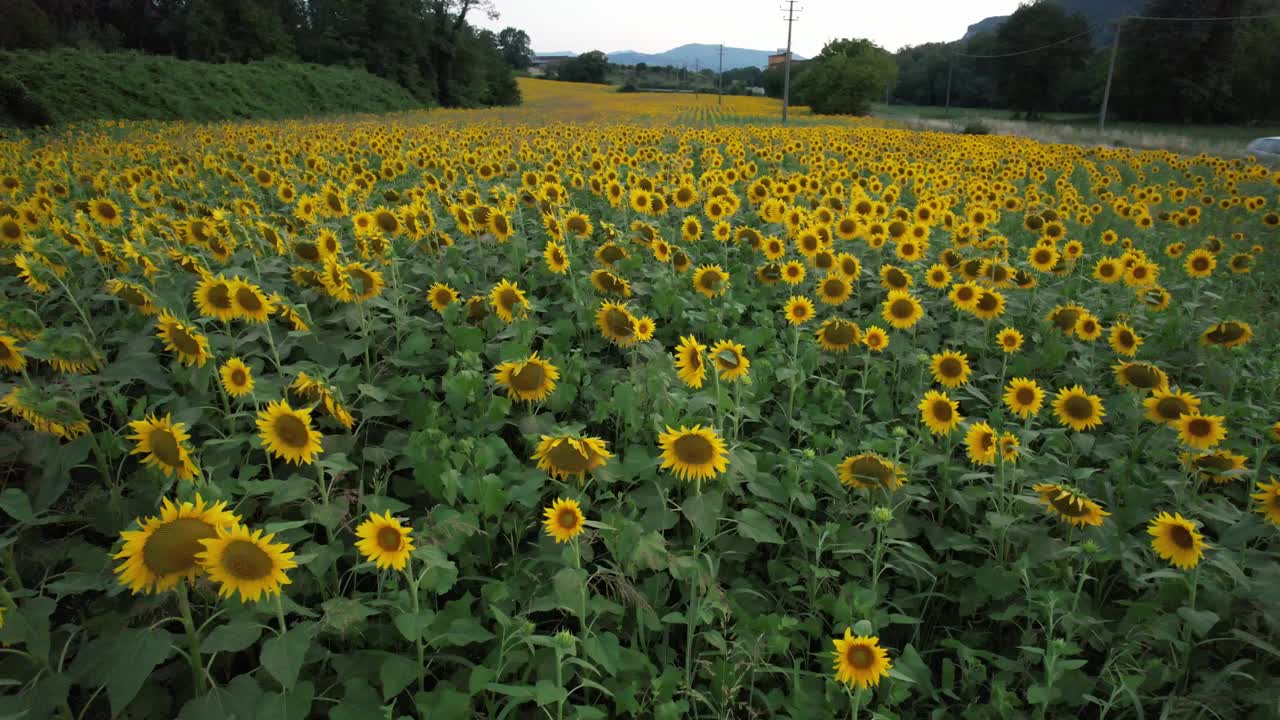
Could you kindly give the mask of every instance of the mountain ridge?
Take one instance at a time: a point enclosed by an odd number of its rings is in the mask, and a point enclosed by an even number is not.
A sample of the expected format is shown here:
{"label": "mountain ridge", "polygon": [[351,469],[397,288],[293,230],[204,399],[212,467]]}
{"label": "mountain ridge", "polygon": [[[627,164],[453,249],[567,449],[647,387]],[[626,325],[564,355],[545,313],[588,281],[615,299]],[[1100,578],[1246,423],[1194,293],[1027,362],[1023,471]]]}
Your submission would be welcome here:
{"label": "mountain ridge", "polygon": [[[720,60],[718,44],[689,43],[658,53],[643,53],[629,50],[610,52],[608,56],[611,63],[625,65],[632,65],[642,62],[651,65],[666,65],[718,69]],[[779,50],[763,50],[725,46],[724,53],[723,69],[728,70],[747,67],[766,67],[769,55],[775,54]],[[793,59],[805,59],[797,55],[793,55]]]}

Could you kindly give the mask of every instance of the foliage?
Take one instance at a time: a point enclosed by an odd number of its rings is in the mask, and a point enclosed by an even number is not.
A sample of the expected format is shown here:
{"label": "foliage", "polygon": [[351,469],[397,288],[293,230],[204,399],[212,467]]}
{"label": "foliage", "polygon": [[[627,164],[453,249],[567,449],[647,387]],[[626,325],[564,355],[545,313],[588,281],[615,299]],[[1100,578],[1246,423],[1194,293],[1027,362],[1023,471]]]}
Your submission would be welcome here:
{"label": "foliage", "polygon": [[884,96],[885,89],[891,86],[896,76],[897,68],[892,55],[871,41],[863,39],[844,39],[828,42],[818,56],[806,63],[804,74],[793,84],[796,102],[809,105],[816,114],[868,114],[872,102]]}
{"label": "foliage", "polygon": [[245,64],[212,64],[131,53],[109,53],[62,49],[49,51],[0,52],[0,124],[27,125],[121,118],[168,120],[210,120],[296,117],[301,115],[404,110],[422,105],[398,85],[359,70],[268,60]]}
{"label": "foliage", "polygon": [[516,70],[526,70],[532,65],[534,54],[529,36],[525,31],[512,27],[507,27],[498,33],[496,40],[496,45],[505,62]]}
{"label": "foliage", "polygon": [[999,91],[1008,106],[1024,112],[1027,119],[1035,119],[1040,112],[1059,109],[1076,77],[1083,72],[1092,53],[1087,22],[1082,15],[1070,15],[1054,2],[1037,2],[1021,6],[995,31],[996,47],[999,54],[1017,53],[1027,49],[1057,44],[1042,50],[995,60],[995,75]]}
{"label": "foliage", "polygon": [[599,83],[605,83],[610,66],[606,55],[602,51],[594,50],[576,56],[559,64],[555,69],[555,76],[558,80],[574,82]]}
{"label": "foliage", "polygon": [[[1240,159],[1038,143],[1024,138],[905,131],[865,119],[817,117],[787,129],[753,120],[779,108],[762,98],[619,94],[599,85],[521,80],[524,107],[271,122],[82,124],[0,139],[0,715],[28,718],[740,718],[1108,718],[1275,717],[1280,612],[1280,468],[1280,322],[1260,310],[1280,303],[1279,174]],[[263,576],[251,547],[227,562],[231,522],[275,550],[287,582],[248,602],[228,584]],[[140,539],[146,519],[194,509],[197,496],[219,508]],[[133,594],[124,567],[172,571],[173,587]],[[944,392],[954,405],[949,432],[924,423],[920,401]],[[1159,549],[1193,547],[1196,534],[1209,544],[1186,570],[1165,561]],[[1033,381],[1047,395],[1037,410],[1005,389]],[[1068,428],[1098,409],[1097,427]]]}

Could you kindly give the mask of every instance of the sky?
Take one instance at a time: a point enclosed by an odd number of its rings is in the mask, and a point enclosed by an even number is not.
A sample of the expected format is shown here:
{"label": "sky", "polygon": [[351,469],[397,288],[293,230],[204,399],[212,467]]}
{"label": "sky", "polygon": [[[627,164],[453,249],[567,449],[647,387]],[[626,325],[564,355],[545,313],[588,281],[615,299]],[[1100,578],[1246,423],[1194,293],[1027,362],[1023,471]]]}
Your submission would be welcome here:
{"label": "sky", "polygon": [[[493,0],[500,17],[493,22],[479,14],[473,19],[479,26],[497,30],[510,25],[527,31],[536,53],[568,51],[579,53],[596,49],[609,53],[628,50],[650,53],[661,52],[688,43],[722,44],[734,47],[769,50],[785,46],[787,28],[779,0],[559,0]],[[893,52],[905,45],[960,39],[968,26],[988,16],[1011,14],[1021,0],[801,0],[796,3],[798,19],[793,28],[792,47],[799,56],[814,57],[828,40],[844,37],[866,37]]]}

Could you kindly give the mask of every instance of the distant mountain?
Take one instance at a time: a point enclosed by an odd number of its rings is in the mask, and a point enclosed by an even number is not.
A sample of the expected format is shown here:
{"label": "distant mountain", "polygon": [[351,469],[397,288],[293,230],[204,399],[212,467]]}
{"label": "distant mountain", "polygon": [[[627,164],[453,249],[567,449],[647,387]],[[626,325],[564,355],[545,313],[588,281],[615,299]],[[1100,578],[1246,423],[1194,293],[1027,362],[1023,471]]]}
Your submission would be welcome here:
{"label": "distant mountain", "polygon": [[[1110,42],[1114,32],[1110,22],[1119,17],[1140,14],[1148,0],[1053,0],[1070,13],[1081,13],[1086,17],[1093,33],[1092,38],[1095,44],[1104,44]],[[993,32],[1010,16],[991,16],[983,19],[969,26],[962,40],[966,40],[984,32]]]}
{"label": "distant mountain", "polygon": [[535,52],[535,57],[576,57],[577,53],[570,51],[550,51],[546,52]]}
{"label": "distant mountain", "polygon": [[[661,53],[641,53],[633,51],[623,51],[608,53],[609,61],[614,64],[631,65],[643,62],[649,65],[666,66],[681,66],[717,69],[719,65],[719,46],[712,44],[686,44]],[[763,68],[767,66],[767,58],[778,50],[758,50],[725,46],[724,50],[723,69],[728,70],[753,66]],[[804,58],[793,54],[793,59],[799,60]]]}

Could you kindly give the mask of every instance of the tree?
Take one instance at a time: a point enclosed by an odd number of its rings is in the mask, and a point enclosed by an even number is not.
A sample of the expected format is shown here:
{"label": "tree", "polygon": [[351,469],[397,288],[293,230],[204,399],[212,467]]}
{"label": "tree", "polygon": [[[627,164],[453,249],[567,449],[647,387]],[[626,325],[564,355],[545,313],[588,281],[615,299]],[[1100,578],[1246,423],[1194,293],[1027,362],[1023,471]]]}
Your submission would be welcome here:
{"label": "tree", "polygon": [[817,114],[867,114],[874,100],[883,96],[885,89],[891,87],[896,77],[897,67],[892,54],[867,39],[842,39],[827,43],[817,57],[807,62],[804,72],[793,84],[796,104],[806,104]]}
{"label": "tree", "polygon": [[609,67],[607,55],[600,51],[594,50],[570,59],[560,64],[556,70],[556,79],[564,81],[596,83],[605,83]]}
{"label": "tree", "polygon": [[534,56],[531,46],[530,38],[526,32],[513,27],[507,27],[500,31],[496,38],[496,44],[504,60],[508,65],[517,70],[526,70],[532,65]]}
{"label": "tree", "polygon": [[1058,108],[1085,68],[1092,53],[1088,23],[1082,14],[1069,14],[1055,2],[1040,0],[1031,4],[1022,4],[995,32],[997,55],[1019,54],[993,59],[998,88],[1006,103],[1029,119],[1037,118],[1041,112]]}

